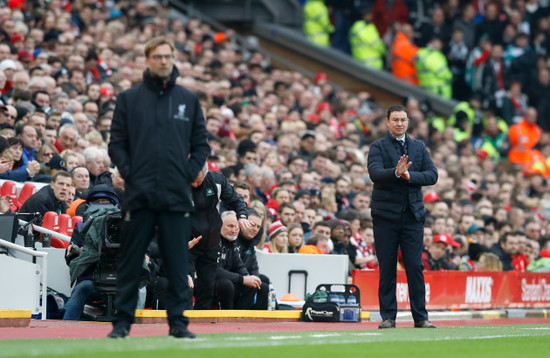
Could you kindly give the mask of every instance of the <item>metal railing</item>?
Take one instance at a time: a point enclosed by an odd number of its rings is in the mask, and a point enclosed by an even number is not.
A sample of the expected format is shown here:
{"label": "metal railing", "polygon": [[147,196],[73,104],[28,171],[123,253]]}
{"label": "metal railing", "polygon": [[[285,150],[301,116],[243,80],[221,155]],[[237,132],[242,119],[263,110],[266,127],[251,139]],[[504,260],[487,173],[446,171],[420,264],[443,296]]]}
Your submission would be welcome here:
{"label": "metal railing", "polygon": [[24,226],[28,226],[29,233],[30,233],[34,230],[35,231],[53,236],[63,240],[69,242],[71,241],[71,237],[68,236],[57,232],[52,230],[47,229],[35,224],[29,223],[23,220],[19,219],[19,225]]}

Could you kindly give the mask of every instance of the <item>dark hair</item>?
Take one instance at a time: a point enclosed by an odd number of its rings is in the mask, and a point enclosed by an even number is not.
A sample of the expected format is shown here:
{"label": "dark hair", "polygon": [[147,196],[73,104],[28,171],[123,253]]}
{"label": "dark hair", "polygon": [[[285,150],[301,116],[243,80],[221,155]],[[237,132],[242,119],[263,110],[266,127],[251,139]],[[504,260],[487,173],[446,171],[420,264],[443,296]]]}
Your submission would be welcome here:
{"label": "dark hair", "polygon": [[250,186],[247,182],[241,181],[236,181],[233,185],[233,186],[236,190],[237,188],[245,190],[251,191],[251,187]]}
{"label": "dark hair", "polygon": [[262,217],[262,215],[257,211],[253,208],[248,207],[247,210],[248,217],[253,216],[257,217],[261,219]]}
{"label": "dark hair", "polygon": [[409,114],[407,110],[403,105],[397,104],[389,107],[386,113],[386,118],[390,118],[391,113],[396,112],[405,112],[407,115],[408,118]]}
{"label": "dark hair", "polygon": [[[322,226],[326,227],[330,229],[331,228],[330,224],[326,221],[319,221],[315,223],[312,229],[312,231],[316,229],[317,227]],[[308,240],[309,242],[309,239]]]}
{"label": "dark hair", "polygon": [[50,98],[51,98],[50,94],[44,90],[39,90],[32,93],[32,100],[35,102],[38,95],[39,94],[44,94],[48,96]]}
{"label": "dark hair", "polygon": [[59,171],[53,176],[52,181],[53,182],[55,183],[58,177],[62,176],[64,177],[71,178],[71,174],[63,170],[61,171]]}

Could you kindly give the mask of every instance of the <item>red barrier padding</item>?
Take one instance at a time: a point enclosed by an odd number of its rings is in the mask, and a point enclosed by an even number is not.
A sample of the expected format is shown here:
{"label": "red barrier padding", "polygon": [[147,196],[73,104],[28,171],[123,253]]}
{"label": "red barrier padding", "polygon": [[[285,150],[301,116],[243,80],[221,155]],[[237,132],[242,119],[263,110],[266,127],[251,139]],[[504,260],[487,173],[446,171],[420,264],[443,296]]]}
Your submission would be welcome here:
{"label": "red barrier padding", "polygon": [[[478,309],[501,308],[525,308],[550,307],[550,273],[518,272],[511,271],[503,272],[447,271],[424,271],[426,290],[426,309]],[[360,287],[362,309],[375,310],[379,309],[378,293],[379,271],[368,271],[352,270],[353,283]],[[404,270],[398,270],[396,294],[399,310],[410,310],[407,279]]]}

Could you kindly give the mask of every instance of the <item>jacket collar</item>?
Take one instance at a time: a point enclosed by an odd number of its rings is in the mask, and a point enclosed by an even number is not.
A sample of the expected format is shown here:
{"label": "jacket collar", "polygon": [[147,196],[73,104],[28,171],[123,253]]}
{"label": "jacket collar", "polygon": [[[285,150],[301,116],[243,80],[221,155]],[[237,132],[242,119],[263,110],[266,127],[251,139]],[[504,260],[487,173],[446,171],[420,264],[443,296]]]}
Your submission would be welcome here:
{"label": "jacket collar", "polygon": [[159,77],[151,75],[151,74],[148,68],[144,73],[143,80],[145,85],[154,92],[160,93],[174,87],[176,80],[179,76],[179,70],[174,66],[168,82],[164,84],[163,80]]}

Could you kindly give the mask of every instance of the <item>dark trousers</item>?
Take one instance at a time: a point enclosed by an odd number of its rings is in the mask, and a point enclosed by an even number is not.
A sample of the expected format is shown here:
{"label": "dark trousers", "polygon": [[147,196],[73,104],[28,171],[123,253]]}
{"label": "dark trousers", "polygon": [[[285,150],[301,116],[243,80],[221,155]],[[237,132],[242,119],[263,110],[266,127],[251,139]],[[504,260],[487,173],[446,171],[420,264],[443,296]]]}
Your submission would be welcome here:
{"label": "dark trousers", "polygon": [[205,248],[199,243],[190,250],[191,266],[196,273],[194,293],[195,299],[194,310],[211,310],[213,299],[215,288],[216,274],[217,264],[218,246],[209,249]]}
{"label": "dark trousers", "polygon": [[262,281],[261,288],[257,291],[255,299],[255,301],[250,309],[254,310],[267,310],[268,302],[269,286],[270,280],[267,276],[260,274],[259,277]]}
{"label": "dark trousers", "polygon": [[423,245],[423,223],[417,221],[411,211],[407,208],[402,214],[400,220],[388,220],[373,215],[373,223],[375,242],[375,247],[380,269],[379,295],[380,313],[383,320],[388,319],[395,320],[397,313],[396,286],[396,273],[398,248],[401,248],[404,266],[406,272],[409,290],[409,297],[412,314],[415,322],[423,321],[428,319],[428,314],[425,307],[425,285],[423,273],[422,253]]}
{"label": "dark trousers", "polygon": [[254,304],[254,298],[259,291],[258,289],[249,287],[242,284],[234,284],[230,279],[223,279],[221,280],[216,280],[215,285],[215,297],[219,302],[221,309],[251,309]]}
{"label": "dark trousers", "polygon": [[151,281],[147,286],[147,294],[145,303],[145,307],[150,307],[155,310],[166,310],[166,293],[168,286],[168,280],[163,277],[154,277]]}
{"label": "dark trousers", "polygon": [[189,321],[183,314],[184,309],[190,309],[191,304],[187,281],[188,263],[188,244],[190,237],[190,217],[188,213],[144,210],[131,211],[130,217],[126,216],[122,225],[121,242],[121,255],[117,271],[117,294],[115,302],[117,310],[114,326],[125,325],[129,327],[134,320],[141,269],[147,247],[153,235],[155,228],[158,229],[158,244],[166,270],[168,282],[166,293],[166,302],[169,327],[186,327]]}

